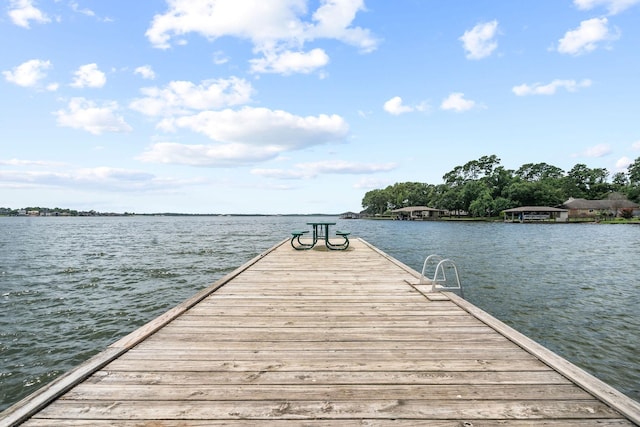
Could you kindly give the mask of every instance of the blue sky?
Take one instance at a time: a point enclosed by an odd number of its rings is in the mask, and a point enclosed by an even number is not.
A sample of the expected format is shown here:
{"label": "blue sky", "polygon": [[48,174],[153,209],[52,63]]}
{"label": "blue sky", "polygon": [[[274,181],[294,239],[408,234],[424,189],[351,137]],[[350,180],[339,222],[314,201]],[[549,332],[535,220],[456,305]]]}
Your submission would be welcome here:
{"label": "blue sky", "polygon": [[484,155],[497,155],[505,168],[516,169],[524,164],[544,162],[568,170],[580,163],[618,173],[640,156],[640,84],[640,0],[538,0],[524,1],[470,0],[143,0],[5,0],[0,14],[0,207],[42,206],[117,212],[254,213],[335,213],[360,210],[362,197],[369,190],[408,180],[440,185],[444,173]]}

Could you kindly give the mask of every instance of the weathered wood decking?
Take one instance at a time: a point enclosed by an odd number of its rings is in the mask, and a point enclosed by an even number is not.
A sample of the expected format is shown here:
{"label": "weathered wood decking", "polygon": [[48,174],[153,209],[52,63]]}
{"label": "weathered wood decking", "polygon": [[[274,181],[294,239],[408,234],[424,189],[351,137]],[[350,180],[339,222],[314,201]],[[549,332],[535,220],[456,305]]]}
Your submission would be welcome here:
{"label": "weathered wood decking", "polygon": [[106,351],[3,413],[0,425],[12,425],[26,419],[26,426],[190,426],[268,423],[272,425],[426,425],[445,426],[530,425],[538,422],[547,426],[619,426],[640,423],[640,405],[452,294],[426,294],[417,285],[417,273],[362,241],[354,240],[349,251],[294,251],[287,240],[248,263],[183,304],[109,347]]}

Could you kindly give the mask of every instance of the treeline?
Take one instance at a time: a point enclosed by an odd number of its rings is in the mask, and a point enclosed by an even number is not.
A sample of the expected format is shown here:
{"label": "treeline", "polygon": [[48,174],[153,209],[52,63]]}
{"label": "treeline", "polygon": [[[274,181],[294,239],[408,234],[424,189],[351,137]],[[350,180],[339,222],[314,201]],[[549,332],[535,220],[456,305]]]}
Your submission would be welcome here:
{"label": "treeline", "polygon": [[[0,216],[17,216],[26,215],[49,216],[114,216],[122,214],[99,212],[94,210],[86,211],[80,211],[72,209],[63,208],[29,207],[18,209],[4,207],[0,207]],[[123,215],[129,215],[126,211]]]}
{"label": "treeline", "polygon": [[619,172],[612,175],[604,168],[590,168],[583,164],[577,164],[568,172],[547,163],[528,163],[515,170],[506,169],[500,165],[501,160],[495,155],[482,157],[455,168],[443,176],[444,183],[438,185],[416,182],[397,183],[386,188],[368,191],[363,198],[362,205],[365,213],[373,215],[384,214],[393,209],[411,206],[424,206],[451,211],[454,215],[465,212],[475,217],[489,217],[499,215],[502,210],[524,206],[558,206],[570,198],[603,199],[610,197],[625,197],[634,202],[640,202],[640,156],[629,166],[626,172]]}

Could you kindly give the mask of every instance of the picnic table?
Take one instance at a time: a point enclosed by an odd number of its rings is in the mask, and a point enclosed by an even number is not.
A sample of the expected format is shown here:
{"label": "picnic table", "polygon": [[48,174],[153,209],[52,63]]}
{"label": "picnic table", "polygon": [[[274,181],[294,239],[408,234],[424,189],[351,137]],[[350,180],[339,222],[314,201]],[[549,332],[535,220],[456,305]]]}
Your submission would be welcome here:
{"label": "picnic table", "polygon": [[348,238],[349,232],[341,231],[336,231],[335,235],[345,239],[339,243],[332,243],[329,238],[330,234],[329,230],[331,225],[332,226],[337,224],[334,222],[308,222],[307,225],[311,226],[312,235],[311,242],[306,241],[304,242],[299,239],[310,231],[308,230],[298,230],[292,232],[291,244],[294,249],[299,250],[305,250],[312,249],[321,240],[323,240],[326,247],[331,250],[345,250],[349,247],[349,242]]}

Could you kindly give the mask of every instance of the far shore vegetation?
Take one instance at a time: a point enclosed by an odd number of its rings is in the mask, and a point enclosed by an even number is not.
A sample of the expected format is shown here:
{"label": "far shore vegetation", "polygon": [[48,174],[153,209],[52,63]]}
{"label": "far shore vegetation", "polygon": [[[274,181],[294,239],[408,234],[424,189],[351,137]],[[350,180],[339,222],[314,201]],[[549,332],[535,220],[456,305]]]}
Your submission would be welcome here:
{"label": "far shore vegetation", "polygon": [[[396,183],[383,189],[375,189],[367,192],[362,199],[363,213],[368,216],[386,217],[391,216],[391,210],[413,206],[425,206],[449,212],[452,218],[461,219],[463,215],[469,219],[484,219],[499,218],[503,210],[527,206],[559,206],[570,198],[596,200],[611,198],[622,198],[636,203],[640,203],[640,156],[623,172],[618,172],[612,175],[606,168],[590,168],[583,164],[577,164],[567,172],[558,167],[544,163],[528,163],[515,170],[507,169],[500,165],[501,160],[495,155],[489,155],[457,166],[443,176],[443,183],[437,185],[419,182],[406,182]],[[601,218],[611,222],[624,222],[632,218],[623,212],[622,218]]]}
{"label": "far shore vegetation", "polygon": [[200,216],[204,217],[209,216],[225,216],[244,217],[277,216],[308,217],[329,216],[334,217],[340,214],[311,213],[313,214],[263,214],[259,213],[245,214],[229,214],[211,213],[199,214],[171,212],[141,213],[126,212],[122,213],[106,212],[101,212],[93,210],[87,211],[81,211],[67,208],[29,207],[21,208],[17,209],[13,208],[0,207],[0,217],[5,216],[44,216],[67,217],[75,217],[80,216],[84,217],[125,216],[191,216],[196,217]]}

